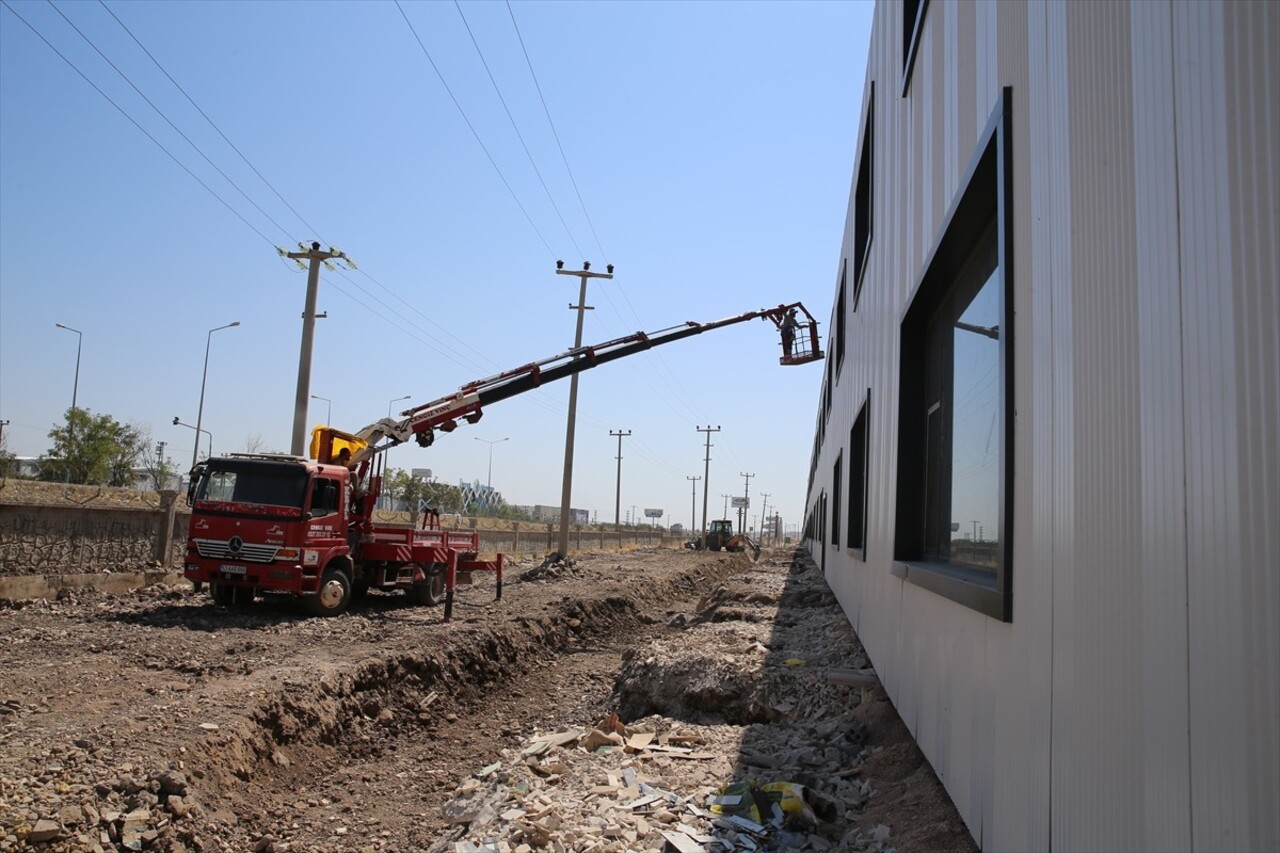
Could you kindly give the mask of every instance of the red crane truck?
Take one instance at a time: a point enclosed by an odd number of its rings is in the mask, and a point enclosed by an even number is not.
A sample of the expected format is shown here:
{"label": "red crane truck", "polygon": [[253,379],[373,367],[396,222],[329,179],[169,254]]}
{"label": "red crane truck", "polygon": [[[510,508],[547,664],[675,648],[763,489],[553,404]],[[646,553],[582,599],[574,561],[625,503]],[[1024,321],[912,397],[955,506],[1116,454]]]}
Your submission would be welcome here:
{"label": "red crane truck", "polygon": [[[214,600],[221,605],[247,604],[260,594],[284,593],[301,596],[312,615],[333,616],[345,611],[353,594],[369,589],[403,589],[422,605],[445,603],[445,619],[451,618],[455,585],[475,571],[495,571],[499,599],[502,591],[503,556],[481,561],[479,533],[442,530],[436,513],[426,512],[422,529],[374,523],[373,511],[382,488],[384,449],[414,438],[421,447],[431,446],[438,432],[451,433],[461,422],[478,423],[486,406],[602,364],[701,333],[758,318],[771,321],[784,337],[782,365],[797,365],[821,359],[816,322],[800,302],[754,311],[707,323],[688,322],[652,333],[639,332],[597,345],[577,348],[461,387],[457,392],[376,422],[353,434],[319,426],[313,433],[310,458],[272,454],[235,454],[207,459],[193,470],[187,500],[192,507],[184,567],[185,577],[197,586],[208,584]],[[793,309],[803,310],[808,322],[796,324]]]}

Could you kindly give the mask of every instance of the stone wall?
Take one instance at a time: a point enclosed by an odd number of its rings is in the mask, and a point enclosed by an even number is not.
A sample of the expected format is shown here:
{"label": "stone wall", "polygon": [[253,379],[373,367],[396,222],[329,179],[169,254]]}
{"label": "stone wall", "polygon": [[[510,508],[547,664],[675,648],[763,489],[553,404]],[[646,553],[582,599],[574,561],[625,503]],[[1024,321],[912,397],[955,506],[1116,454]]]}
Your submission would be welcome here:
{"label": "stone wall", "polygon": [[[122,506],[101,502],[77,503],[68,498],[60,503],[21,503],[0,501],[0,578],[69,573],[121,572],[151,568],[181,568],[190,511],[174,492],[152,493],[155,504]],[[446,528],[480,532],[482,553],[489,555],[500,552],[515,558],[540,558],[556,548],[557,526],[539,523],[513,523],[507,528],[487,529],[490,519],[459,518],[460,524],[446,524]],[[658,530],[607,531],[575,526],[570,532],[570,552],[653,547],[681,548],[685,540]]]}
{"label": "stone wall", "polygon": [[165,492],[159,498],[159,505],[151,507],[125,507],[98,505],[66,505],[0,503],[0,577],[71,572],[125,571],[180,564],[189,514],[184,506],[180,512],[175,504],[176,492]]}

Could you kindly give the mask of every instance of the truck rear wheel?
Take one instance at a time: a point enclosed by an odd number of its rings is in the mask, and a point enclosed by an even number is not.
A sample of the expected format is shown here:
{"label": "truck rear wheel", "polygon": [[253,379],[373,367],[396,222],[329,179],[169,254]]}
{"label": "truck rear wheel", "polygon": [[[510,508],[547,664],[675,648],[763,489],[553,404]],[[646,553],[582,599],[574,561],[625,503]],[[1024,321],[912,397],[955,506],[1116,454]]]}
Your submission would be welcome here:
{"label": "truck rear wheel", "polygon": [[308,610],[313,616],[336,616],[342,614],[348,607],[352,593],[352,582],[345,572],[335,567],[325,569],[321,579],[318,592],[314,595],[307,597]]}
{"label": "truck rear wheel", "polygon": [[440,564],[431,564],[423,567],[426,579],[413,583],[411,594],[417,604],[424,606],[434,606],[440,604],[445,598],[445,567]]}

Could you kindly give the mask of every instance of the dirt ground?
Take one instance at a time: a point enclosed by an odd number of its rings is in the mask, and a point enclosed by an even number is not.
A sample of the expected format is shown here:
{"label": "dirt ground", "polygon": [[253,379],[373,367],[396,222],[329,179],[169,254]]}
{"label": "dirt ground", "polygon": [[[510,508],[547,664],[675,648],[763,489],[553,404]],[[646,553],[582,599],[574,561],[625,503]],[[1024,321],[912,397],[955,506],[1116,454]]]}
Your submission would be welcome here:
{"label": "dirt ground", "polygon": [[[556,573],[514,566],[500,602],[488,576],[463,591],[450,624],[439,609],[413,607],[401,594],[371,594],[338,619],[307,618],[288,599],[223,610],[188,587],[149,587],[129,594],[65,593],[58,600],[7,604],[0,611],[0,850],[302,851],[659,850],[975,850],[961,820],[880,688],[834,684],[830,671],[868,671],[869,663],[814,566],[780,549],[753,563],[742,555],[657,551],[588,555]],[[812,808],[773,820],[765,802],[755,818],[729,819],[727,785],[797,782]]]}

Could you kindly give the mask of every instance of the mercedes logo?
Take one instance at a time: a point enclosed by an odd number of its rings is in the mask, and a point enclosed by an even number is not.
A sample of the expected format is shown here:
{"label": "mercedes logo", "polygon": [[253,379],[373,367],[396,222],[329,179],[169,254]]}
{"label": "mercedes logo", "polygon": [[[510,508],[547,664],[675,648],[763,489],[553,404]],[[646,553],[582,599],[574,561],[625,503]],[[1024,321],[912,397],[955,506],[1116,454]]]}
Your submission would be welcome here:
{"label": "mercedes logo", "polygon": [[243,541],[240,536],[233,536],[228,543],[229,552],[236,553],[242,549]]}

